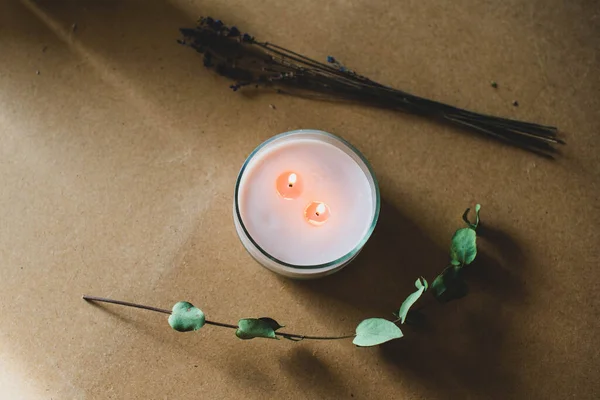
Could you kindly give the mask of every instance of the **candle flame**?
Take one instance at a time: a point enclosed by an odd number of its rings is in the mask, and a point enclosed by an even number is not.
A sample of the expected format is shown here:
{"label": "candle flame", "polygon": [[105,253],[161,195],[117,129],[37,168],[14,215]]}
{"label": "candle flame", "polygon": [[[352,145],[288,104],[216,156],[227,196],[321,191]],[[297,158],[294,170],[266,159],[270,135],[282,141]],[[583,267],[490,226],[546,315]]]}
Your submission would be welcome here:
{"label": "candle flame", "polygon": [[316,214],[319,215],[325,212],[326,211],[326,207],[324,203],[319,203],[317,207],[316,208]]}
{"label": "candle flame", "polygon": [[297,175],[294,173],[289,174],[288,183],[290,187],[294,185],[296,183],[297,179]]}

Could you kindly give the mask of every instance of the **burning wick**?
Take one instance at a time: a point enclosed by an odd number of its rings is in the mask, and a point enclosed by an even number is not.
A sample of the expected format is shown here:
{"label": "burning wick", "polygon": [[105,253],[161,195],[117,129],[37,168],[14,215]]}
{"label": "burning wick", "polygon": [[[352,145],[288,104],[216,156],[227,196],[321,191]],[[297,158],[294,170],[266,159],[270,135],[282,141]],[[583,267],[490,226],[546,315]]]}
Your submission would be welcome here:
{"label": "burning wick", "polygon": [[323,225],[329,219],[330,215],[330,209],[325,203],[321,202],[312,202],[305,208],[305,219],[311,224],[317,226]]}
{"label": "burning wick", "polygon": [[287,171],[280,175],[279,176],[276,181],[276,189],[278,194],[283,198],[287,200],[297,199],[302,194],[303,188],[302,180],[299,175],[294,172]]}
{"label": "burning wick", "polygon": [[297,180],[297,175],[295,173],[291,173],[289,176],[288,181],[288,187],[291,188],[293,187]]}
{"label": "burning wick", "polygon": [[316,208],[316,213],[315,211],[316,216],[320,216],[320,214],[324,213],[326,211],[326,207],[324,203],[319,203],[319,204]]}

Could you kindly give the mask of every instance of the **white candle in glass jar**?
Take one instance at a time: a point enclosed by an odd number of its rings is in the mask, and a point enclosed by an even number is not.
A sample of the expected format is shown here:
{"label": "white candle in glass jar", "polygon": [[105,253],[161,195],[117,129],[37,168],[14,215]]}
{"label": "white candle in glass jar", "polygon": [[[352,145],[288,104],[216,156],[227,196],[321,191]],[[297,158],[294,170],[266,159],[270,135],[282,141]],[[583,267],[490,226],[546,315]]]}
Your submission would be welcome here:
{"label": "white candle in glass jar", "polygon": [[373,231],[379,214],[380,200],[377,182],[367,161],[356,149],[342,139],[325,132],[313,130],[299,130],[278,135],[261,144],[248,158],[241,169],[236,184],[234,200],[234,220],[239,237],[250,254],[259,262],[272,271],[294,278],[309,278],[327,275],[341,269],[359,253]]}

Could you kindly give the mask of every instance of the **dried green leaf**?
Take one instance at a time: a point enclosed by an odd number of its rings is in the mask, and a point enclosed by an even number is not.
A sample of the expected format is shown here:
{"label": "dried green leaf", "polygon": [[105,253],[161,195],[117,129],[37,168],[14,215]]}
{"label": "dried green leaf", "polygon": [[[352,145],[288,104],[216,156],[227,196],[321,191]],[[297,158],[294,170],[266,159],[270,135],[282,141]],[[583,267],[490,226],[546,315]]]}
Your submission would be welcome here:
{"label": "dried green leaf", "polygon": [[251,339],[259,337],[275,339],[278,339],[274,332],[282,326],[272,319],[270,318],[264,317],[262,318],[250,318],[240,319],[238,322],[238,328],[236,331],[236,336],[241,339]]}
{"label": "dried green leaf", "polygon": [[275,331],[276,331],[279,329],[284,327],[284,325],[280,325],[277,321],[271,318],[267,317],[261,317],[258,319],[265,322]]}
{"label": "dried green leaf", "polygon": [[402,304],[398,312],[398,316],[400,319],[402,324],[404,324],[407,315],[409,311],[411,306],[420,298],[424,291],[428,289],[428,284],[426,280],[422,278],[417,279],[415,283],[416,291],[410,294]]}
{"label": "dried green leaf", "polygon": [[188,302],[183,301],[175,304],[172,309],[172,312],[168,319],[169,325],[175,330],[181,332],[195,331],[201,328],[205,323],[205,316],[202,311]]}
{"label": "dried green leaf", "polygon": [[464,297],[468,292],[468,287],[462,277],[462,269],[456,266],[450,265],[439,275],[434,280],[431,285],[432,292],[435,298],[441,302],[446,302]]}
{"label": "dried green leaf", "polygon": [[476,204],[475,209],[476,220],[475,223],[471,223],[469,219],[468,220],[468,215],[470,211],[470,208],[467,208],[462,217],[465,222],[471,229],[476,230],[478,226],[480,221],[479,217],[479,213],[481,208],[481,204]]}
{"label": "dried green leaf", "polygon": [[470,264],[475,258],[477,253],[476,240],[476,231],[470,228],[464,228],[457,230],[452,238],[450,253],[451,259],[451,264],[457,266],[462,266]]}
{"label": "dried green leaf", "polygon": [[356,336],[353,341],[354,345],[365,347],[378,345],[394,339],[401,338],[403,334],[399,327],[391,321],[380,318],[371,318],[363,321],[356,327]]}

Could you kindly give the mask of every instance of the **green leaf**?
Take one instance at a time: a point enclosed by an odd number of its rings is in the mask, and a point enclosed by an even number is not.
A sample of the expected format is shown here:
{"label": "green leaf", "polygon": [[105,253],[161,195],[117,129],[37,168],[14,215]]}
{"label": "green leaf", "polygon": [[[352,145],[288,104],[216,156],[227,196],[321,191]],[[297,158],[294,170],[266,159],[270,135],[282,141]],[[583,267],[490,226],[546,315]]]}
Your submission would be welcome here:
{"label": "green leaf", "polygon": [[459,267],[451,265],[445,269],[442,273],[435,278],[431,285],[432,292],[435,298],[441,302],[446,302],[464,297],[468,292],[468,287],[462,278],[462,269]]}
{"label": "green leaf", "polygon": [[354,345],[365,347],[378,345],[394,339],[401,338],[403,334],[399,327],[391,321],[380,318],[371,318],[363,321],[356,327],[356,336],[353,341]]}
{"label": "green leaf", "polygon": [[278,323],[273,319],[266,317],[262,318],[250,318],[240,319],[238,322],[238,328],[236,331],[236,336],[241,339],[252,339],[258,337],[278,339],[274,332],[283,326]]}
{"label": "green leaf", "polygon": [[478,226],[480,221],[479,217],[479,213],[481,208],[481,204],[476,204],[475,209],[476,219],[475,223],[471,223],[469,219],[468,220],[468,215],[470,211],[470,208],[467,208],[462,217],[465,222],[471,229],[476,230]]}
{"label": "green leaf", "polygon": [[398,315],[400,319],[402,324],[404,324],[407,315],[409,311],[411,306],[418,300],[423,293],[428,288],[428,284],[426,280],[422,278],[417,279],[415,283],[416,291],[410,294],[402,304],[399,310]]}
{"label": "green leaf", "polygon": [[202,311],[188,302],[183,301],[175,304],[172,309],[172,313],[168,319],[169,325],[175,330],[182,332],[195,331],[201,328],[205,323],[205,316]]}
{"label": "green leaf", "polygon": [[450,253],[451,259],[451,264],[456,266],[461,265],[469,265],[475,258],[477,253],[476,240],[476,231],[470,228],[464,228],[457,230],[452,238]]}
{"label": "green leaf", "polygon": [[271,318],[267,317],[261,317],[257,319],[266,322],[274,331],[278,331],[277,330],[284,327],[284,325],[280,325],[277,321]]}

